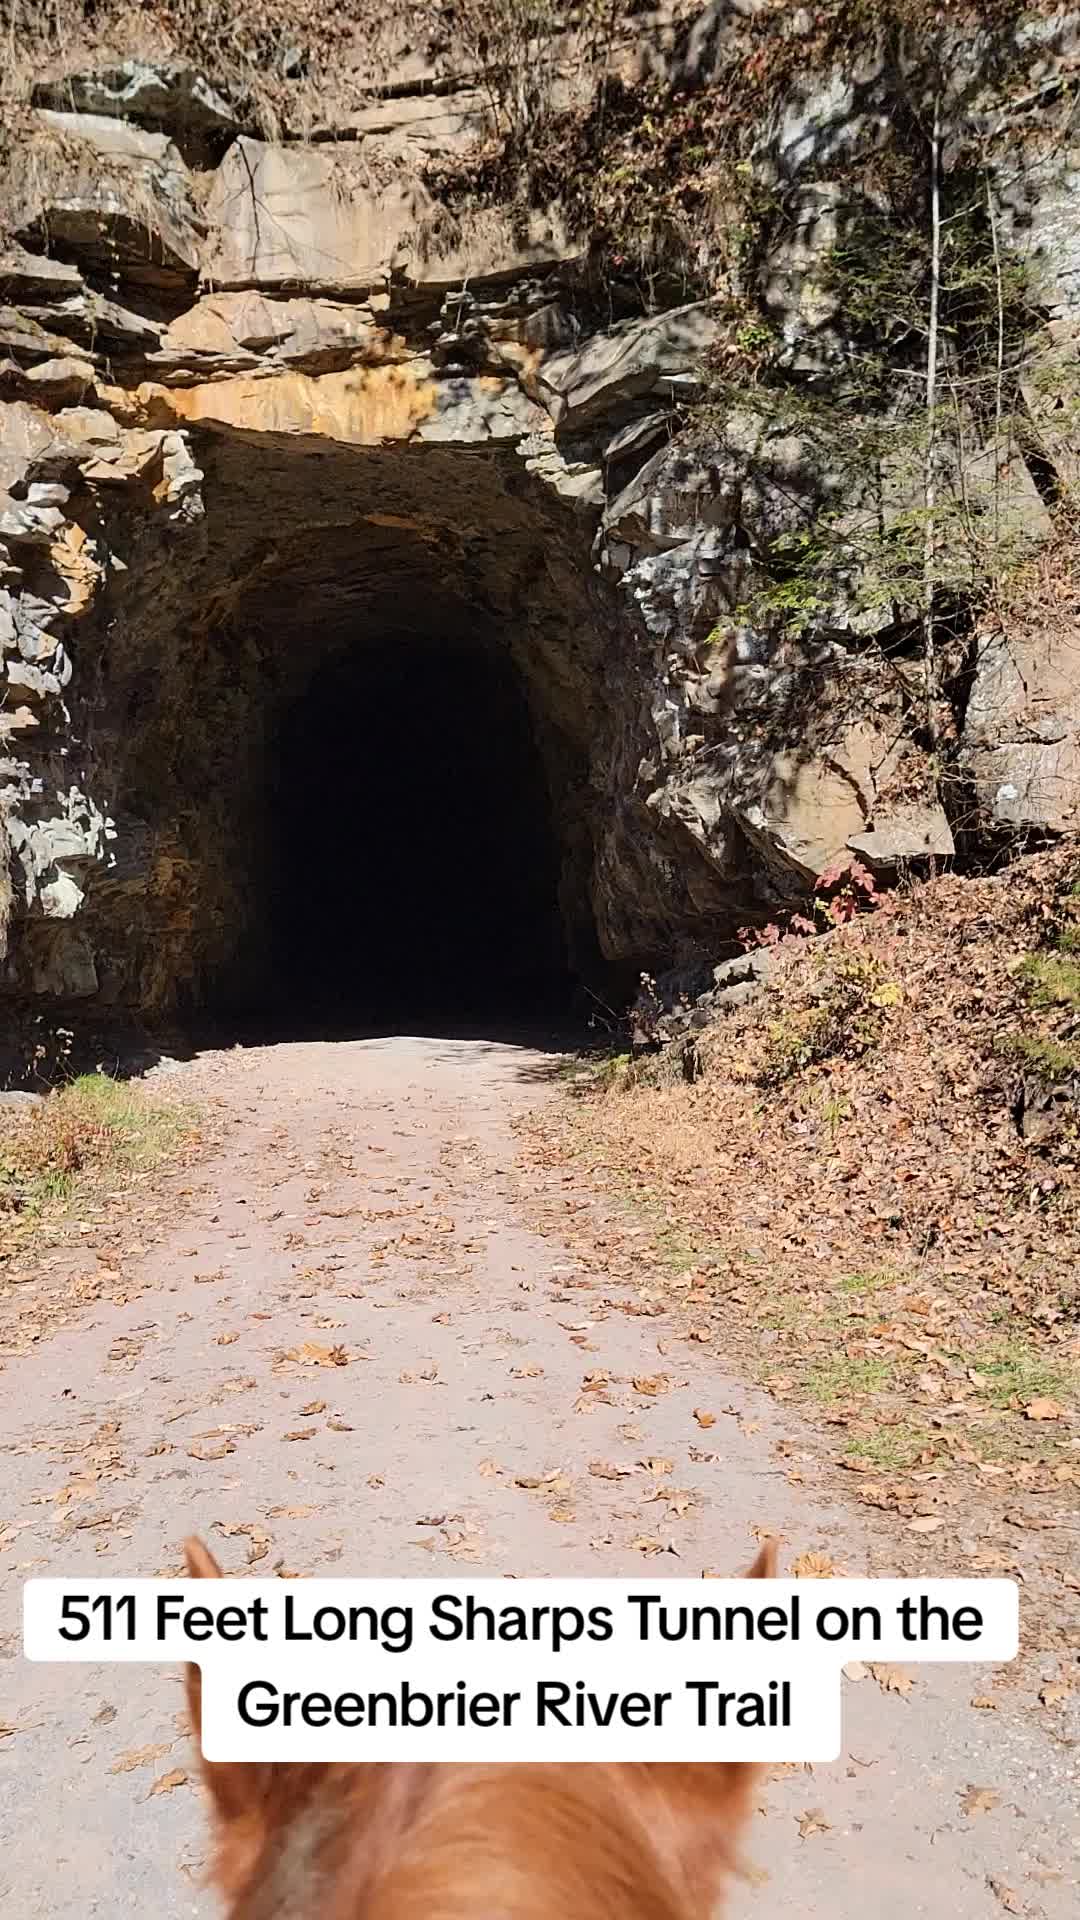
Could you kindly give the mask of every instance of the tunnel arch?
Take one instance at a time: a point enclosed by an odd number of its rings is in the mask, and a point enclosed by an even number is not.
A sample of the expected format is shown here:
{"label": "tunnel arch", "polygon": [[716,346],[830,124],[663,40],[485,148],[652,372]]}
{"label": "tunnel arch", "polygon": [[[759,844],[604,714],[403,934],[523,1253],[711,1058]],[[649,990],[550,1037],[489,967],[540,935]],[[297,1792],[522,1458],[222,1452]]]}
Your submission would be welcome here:
{"label": "tunnel arch", "polygon": [[589,528],[552,502],[515,454],[431,447],[366,448],[210,432],[197,445],[211,511],[193,551],[163,555],[150,544],[131,555],[121,614],[102,619],[86,746],[112,777],[107,799],[120,853],[86,904],[102,999],[125,1005],[300,1015],[370,1024],[389,1018],[568,1000],[576,983],[606,976],[593,893],[614,729],[604,680],[618,641],[614,604],[591,564]]}

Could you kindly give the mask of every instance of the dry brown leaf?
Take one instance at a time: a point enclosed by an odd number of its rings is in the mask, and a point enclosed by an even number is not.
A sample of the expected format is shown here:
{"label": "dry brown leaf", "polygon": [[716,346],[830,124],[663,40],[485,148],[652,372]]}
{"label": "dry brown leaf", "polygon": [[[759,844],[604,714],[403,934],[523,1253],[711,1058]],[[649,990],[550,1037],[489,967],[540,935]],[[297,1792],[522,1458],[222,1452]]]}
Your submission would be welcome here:
{"label": "dry brown leaf", "polygon": [[708,1429],[715,1425],[717,1417],[715,1413],[699,1408],[695,1408],[692,1415],[701,1429]]}
{"label": "dry brown leaf", "polygon": [[300,1408],[302,1416],[308,1417],[324,1413],[328,1404],[323,1400],[315,1400],[306,1404]]}
{"label": "dry brown leaf", "polygon": [[284,1432],[283,1439],[290,1442],[307,1441],[316,1435],[317,1429],[312,1427]]}
{"label": "dry brown leaf", "polygon": [[172,1743],[166,1742],[126,1751],[117,1756],[108,1771],[112,1774],[122,1774],[153,1763],[167,1753]]}
{"label": "dry brown leaf", "polygon": [[1055,1679],[1044,1683],[1039,1692],[1039,1700],[1044,1706],[1051,1707],[1059,1704],[1069,1697],[1072,1691],[1072,1683],[1068,1678],[1059,1676]]}
{"label": "dry brown leaf", "polygon": [[831,1826],[826,1817],[823,1809],[819,1807],[805,1810],[798,1818],[798,1832],[801,1839],[809,1837],[816,1833],[823,1833],[831,1830]]}
{"label": "dry brown leaf", "polygon": [[168,1793],[187,1782],[188,1776],[185,1770],[181,1768],[176,1768],[164,1774],[154,1781],[149,1790],[147,1798],[158,1796]]}
{"label": "dry brown leaf", "polygon": [[640,1394],[651,1397],[661,1395],[670,1389],[671,1382],[668,1376],[663,1374],[651,1376],[639,1375],[632,1378],[633,1389]]}
{"label": "dry brown leaf", "polygon": [[235,1331],[223,1333],[216,1337],[215,1344],[226,1346],[234,1343],[239,1337],[239,1333]]}
{"label": "dry brown leaf", "polygon": [[1055,1421],[1066,1417],[1066,1409],[1053,1398],[1042,1396],[1031,1400],[1023,1408],[1026,1419],[1037,1421]]}
{"label": "dry brown leaf", "polygon": [[674,1462],[669,1459],[653,1456],[648,1456],[637,1463],[638,1467],[649,1474],[662,1478],[672,1473],[674,1469]]}
{"label": "dry brown leaf", "polygon": [[985,1710],[997,1710],[998,1702],[991,1696],[987,1695],[973,1696],[970,1702],[972,1709]]}
{"label": "dry brown leaf", "polygon": [[976,1785],[969,1783],[965,1791],[959,1795],[960,1810],[969,1817],[975,1814],[990,1811],[1000,1805],[1001,1799],[1000,1793],[991,1787]]}
{"label": "dry brown leaf", "polygon": [[988,1879],[989,1887],[1005,1910],[1012,1914],[1021,1914],[1024,1909],[1021,1897],[1012,1886],[990,1875]]}
{"label": "dry brown leaf", "polygon": [[304,1342],[298,1347],[287,1352],[284,1356],[286,1360],[305,1366],[332,1367],[343,1367],[349,1363],[349,1358],[343,1346],[339,1345],[328,1346],[313,1342]]}
{"label": "dry brown leaf", "polygon": [[913,1679],[904,1668],[890,1664],[871,1664],[869,1670],[883,1692],[905,1696],[911,1691],[915,1683]]}
{"label": "dry brown leaf", "polygon": [[792,1562],[790,1572],[792,1578],[827,1578],[836,1576],[837,1570],[836,1565],[828,1555],[822,1552],[811,1550],[799,1556]]}
{"label": "dry brown leaf", "polygon": [[236,1523],[215,1522],[213,1527],[227,1537],[241,1536],[247,1538],[248,1542],[247,1560],[249,1565],[254,1565],[266,1557],[273,1538],[262,1525],[256,1522]]}
{"label": "dry brown leaf", "polygon": [[591,1476],[612,1481],[618,1481],[625,1477],[631,1477],[634,1472],[634,1468],[616,1463],[596,1460],[590,1463],[588,1470]]}
{"label": "dry brown leaf", "polygon": [[229,1439],[223,1439],[214,1444],[197,1440],[188,1446],[186,1450],[188,1456],[203,1462],[221,1460],[236,1451],[235,1443]]}

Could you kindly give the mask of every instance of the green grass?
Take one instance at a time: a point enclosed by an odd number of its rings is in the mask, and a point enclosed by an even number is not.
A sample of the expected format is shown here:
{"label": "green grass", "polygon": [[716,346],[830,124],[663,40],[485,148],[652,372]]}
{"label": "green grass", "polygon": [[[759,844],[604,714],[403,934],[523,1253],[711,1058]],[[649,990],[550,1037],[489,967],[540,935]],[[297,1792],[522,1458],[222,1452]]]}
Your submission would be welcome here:
{"label": "green grass", "polygon": [[1023,964],[1021,975],[1034,1005],[1045,1009],[1065,1006],[1080,1012],[1080,959],[1058,949],[1050,949],[1029,955]]}
{"label": "green grass", "polygon": [[881,1427],[871,1434],[860,1437],[850,1437],[845,1448],[846,1453],[869,1461],[881,1470],[902,1470],[911,1466],[925,1449],[933,1444],[931,1435],[924,1429],[917,1428],[905,1423],[900,1423],[894,1426]]}
{"label": "green grass", "polygon": [[1013,1340],[980,1355],[956,1355],[959,1362],[977,1373],[985,1383],[978,1391],[994,1406],[1005,1409],[1017,1398],[1026,1400],[1045,1396],[1067,1402],[1075,1396],[1077,1385],[1077,1371],[1047,1360],[1036,1348],[1021,1340]]}
{"label": "green grass", "polygon": [[845,1275],[839,1282],[840,1290],[845,1293],[854,1294],[866,1294],[897,1285],[903,1276],[890,1269],[879,1269]]}
{"label": "green grass", "polygon": [[841,1357],[817,1365],[808,1372],[805,1383],[807,1393],[821,1404],[828,1404],[855,1395],[871,1393],[889,1385],[892,1374],[892,1365],[887,1359],[868,1357],[852,1359]]}
{"label": "green grass", "polygon": [[192,1132],[192,1115],[176,1106],[159,1102],[136,1083],[117,1081],[104,1074],[86,1074],[50,1094],[27,1114],[14,1115],[0,1124],[0,1210],[23,1223],[70,1202],[82,1188],[102,1180],[120,1184],[162,1164]]}
{"label": "green grass", "polygon": [[657,1258],[664,1267],[676,1274],[682,1274],[699,1265],[700,1254],[696,1244],[687,1233],[671,1222],[666,1222],[655,1228],[655,1241]]}

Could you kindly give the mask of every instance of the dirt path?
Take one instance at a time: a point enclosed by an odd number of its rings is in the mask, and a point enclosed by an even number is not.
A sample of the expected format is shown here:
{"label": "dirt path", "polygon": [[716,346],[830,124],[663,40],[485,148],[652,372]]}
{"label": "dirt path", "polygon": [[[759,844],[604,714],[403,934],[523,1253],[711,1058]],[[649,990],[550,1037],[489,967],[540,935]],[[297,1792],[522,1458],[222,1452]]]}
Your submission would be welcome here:
{"label": "dirt path", "polygon": [[[19,1920],[88,1920],[100,1915],[211,1916],[215,1907],[198,1883],[205,1845],[199,1798],[186,1781],[152,1794],[153,1783],[189,1766],[178,1675],[161,1668],[30,1667],[17,1656],[21,1581],[33,1574],[173,1574],[183,1536],[204,1533],[230,1569],[323,1575],[476,1573],[561,1574],[737,1572],[755,1550],[754,1526],[784,1533],[789,1555],[816,1548],[852,1574],[867,1564],[858,1518],[791,1483],[774,1449],[784,1435],[798,1457],[798,1429],[657,1319],[606,1310],[609,1284],[581,1267],[567,1232],[576,1204],[561,1179],[526,1195],[515,1167],[512,1115],[547,1096],[552,1062],[505,1045],[403,1039],[209,1054],[173,1076],[178,1088],[220,1097],[237,1121],[173,1231],[142,1265],[150,1289],[124,1305],[99,1304],[3,1372],[3,1690],[0,1749],[0,1900]],[[1015,1690],[1001,1689],[994,1710],[968,1704],[995,1694],[992,1671],[919,1668],[907,1694],[886,1693],[870,1676],[845,1689],[847,1757],[835,1766],[779,1776],[751,1842],[762,1872],[732,1903],[737,1920],[768,1920],[791,1911],[843,1920],[1022,1913],[1054,1920],[1075,1908],[1080,1841],[1074,1747],[1035,1724]],[[589,1473],[590,1462],[672,1462],[616,1481]],[[655,1396],[633,1390],[632,1378],[663,1373],[672,1384]],[[642,1558],[641,1537],[673,1543],[681,1557]],[[707,1433],[692,1416],[701,1405],[719,1414]],[[680,1493],[647,1501],[659,1482]],[[339,1347],[349,1364],[322,1364]]]}

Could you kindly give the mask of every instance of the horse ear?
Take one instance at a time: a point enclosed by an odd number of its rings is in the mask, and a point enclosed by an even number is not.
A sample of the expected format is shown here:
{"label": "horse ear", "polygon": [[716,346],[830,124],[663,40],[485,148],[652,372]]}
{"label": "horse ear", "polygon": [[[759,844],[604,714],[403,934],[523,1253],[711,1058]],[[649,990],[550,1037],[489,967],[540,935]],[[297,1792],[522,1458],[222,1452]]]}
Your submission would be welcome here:
{"label": "horse ear", "polygon": [[222,1569],[210,1551],[200,1539],[193,1537],[187,1540],[184,1545],[184,1558],[188,1573],[192,1578],[219,1579],[224,1577]]}
{"label": "horse ear", "polygon": [[[200,1753],[200,1767],[218,1815],[223,1821],[235,1821],[249,1814],[262,1800],[265,1782],[264,1768],[246,1763],[217,1763],[206,1760],[202,1753],[202,1674],[198,1665],[188,1664],[185,1670],[185,1686],[191,1729]],[[189,1575],[195,1579],[222,1579],[223,1571],[213,1555],[201,1540],[192,1537],[184,1544],[184,1558]]]}
{"label": "horse ear", "polygon": [[765,1539],[753,1563],[742,1577],[749,1579],[770,1579],[776,1577],[778,1561],[778,1542],[771,1536]]}
{"label": "horse ear", "polygon": [[[212,1554],[202,1541],[197,1538],[190,1538],[184,1543],[183,1555],[189,1575],[197,1579],[217,1579],[223,1577],[222,1570]],[[185,1670],[185,1686],[190,1720],[193,1734],[201,1750],[201,1731],[202,1679],[200,1667],[189,1663]]]}

